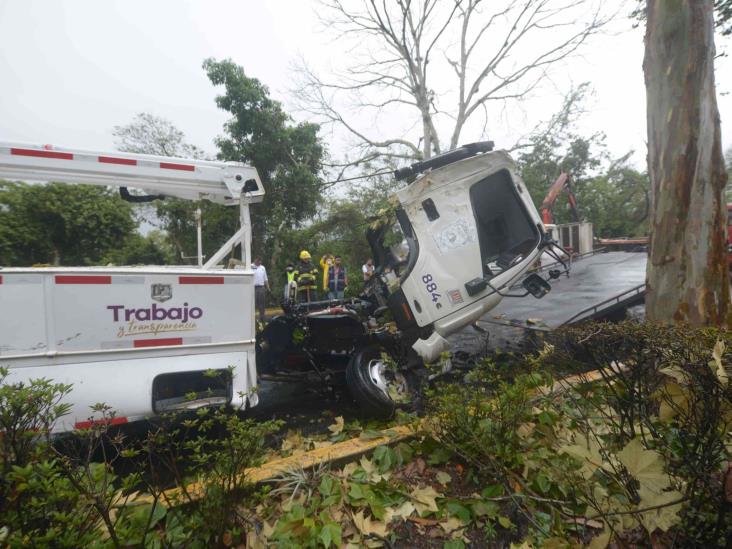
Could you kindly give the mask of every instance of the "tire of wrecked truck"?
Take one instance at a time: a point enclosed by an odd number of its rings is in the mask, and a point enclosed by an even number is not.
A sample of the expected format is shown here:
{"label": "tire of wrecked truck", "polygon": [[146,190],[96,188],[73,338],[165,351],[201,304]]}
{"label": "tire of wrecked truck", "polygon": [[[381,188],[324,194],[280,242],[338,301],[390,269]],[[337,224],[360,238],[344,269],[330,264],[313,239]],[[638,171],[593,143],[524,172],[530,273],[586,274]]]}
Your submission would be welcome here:
{"label": "tire of wrecked truck", "polygon": [[363,413],[368,416],[384,419],[391,419],[399,407],[414,410],[419,407],[419,379],[415,374],[409,371],[400,371],[405,379],[410,402],[397,404],[394,400],[382,391],[372,380],[369,373],[369,365],[372,360],[380,358],[384,350],[377,346],[369,346],[356,351],[350,360],[346,369],[346,385],[351,395]]}

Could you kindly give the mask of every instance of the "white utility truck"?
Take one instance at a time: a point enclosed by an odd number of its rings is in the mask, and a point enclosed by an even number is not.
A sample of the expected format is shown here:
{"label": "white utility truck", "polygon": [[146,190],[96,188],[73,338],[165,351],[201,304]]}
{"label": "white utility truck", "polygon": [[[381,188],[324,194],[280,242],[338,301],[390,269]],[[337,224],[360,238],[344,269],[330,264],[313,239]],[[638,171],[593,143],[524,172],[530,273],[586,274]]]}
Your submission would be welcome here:
{"label": "white utility truck", "polygon": [[[256,379],[253,275],[250,256],[251,230],[249,204],[262,201],[265,191],[255,168],[240,164],[123,153],[106,153],[0,142],[0,179],[42,182],[82,183],[123,188],[131,187],[164,196],[240,206],[240,228],[204,265],[199,232],[198,267],[82,267],[0,268],[0,366],[9,367],[8,383],[44,378],[74,385],[68,399],[72,410],[55,425],[58,432],[91,425],[99,416],[92,416],[91,407],[98,402],[108,404],[116,413],[113,423],[125,423],[175,409],[186,409],[226,402],[237,407],[257,405]],[[217,267],[239,244],[243,271]]]}

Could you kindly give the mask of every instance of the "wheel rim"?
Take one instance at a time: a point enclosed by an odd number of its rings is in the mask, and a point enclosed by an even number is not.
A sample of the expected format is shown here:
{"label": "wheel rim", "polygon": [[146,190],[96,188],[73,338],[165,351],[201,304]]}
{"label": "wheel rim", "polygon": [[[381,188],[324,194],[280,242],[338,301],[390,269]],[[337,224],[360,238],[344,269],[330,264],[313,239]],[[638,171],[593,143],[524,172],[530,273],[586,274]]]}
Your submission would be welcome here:
{"label": "wheel rim", "polygon": [[399,372],[387,367],[383,360],[379,359],[373,359],[369,361],[368,368],[369,377],[374,385],[393,401],[398,402],[408,399],[408,390],[406,378]]}

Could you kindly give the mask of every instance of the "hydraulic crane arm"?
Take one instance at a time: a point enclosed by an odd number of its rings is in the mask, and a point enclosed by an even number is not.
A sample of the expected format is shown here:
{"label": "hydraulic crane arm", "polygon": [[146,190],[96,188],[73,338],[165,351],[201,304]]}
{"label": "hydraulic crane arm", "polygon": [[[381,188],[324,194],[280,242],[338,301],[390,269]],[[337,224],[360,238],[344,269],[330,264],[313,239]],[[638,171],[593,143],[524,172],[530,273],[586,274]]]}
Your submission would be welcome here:
{"label": "hydraulic crane arm", "polygon": [[561,191],[565,190],[567,194],[573,221],[580,222],[579,213],[577,207],[577,200],[570,183],[569,175],[563,171],[550,187],[539,210],[542,220],[544,224],[553,224],[554,222],[552,211],[555,203]]}
{"label": "hydraulic crane arm", "polygon": [[203,199],[223,204],[239,205],[241,194],[246,194],[249,203],[260,202],[264,195],[263,186],[255,168],[237,163],[206,161],[117,152],[109,153],[58,148],[47,145],[40,146],[0,142],[0,178],[12,180],[93,184],[105,186],[141,188],[150,194],[157,194],[191,200]]}
{"label": "hydraulic crane arm", "polygon": [[0,179],[45,182],[76,183],[118,187],[125,195],[127,186],[142,189],[149,195],[159,195],[191,200],[203,199],[226,205],[238,205],[240,209],[240,229],[203,265],[199,221],[198,256],[199,264],[205,269],[213,269],[237,244],[241,244],[242,260],[246,266],[250,262],[251,228],[249,204],[263,201],[264,190],[256,168],[239,163],[219,162],[117,152],[109,153],[61,148],[48,145],[32,145],[0,142]]}

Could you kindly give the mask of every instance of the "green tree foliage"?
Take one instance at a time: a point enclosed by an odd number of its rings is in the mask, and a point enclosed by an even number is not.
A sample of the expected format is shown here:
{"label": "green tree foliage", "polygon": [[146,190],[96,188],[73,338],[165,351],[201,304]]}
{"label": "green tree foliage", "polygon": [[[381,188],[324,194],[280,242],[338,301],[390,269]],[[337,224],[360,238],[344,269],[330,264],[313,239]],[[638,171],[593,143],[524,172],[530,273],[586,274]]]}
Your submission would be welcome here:
{"label": "green tree foliage", "polygon": [[138,233],[134,233],[129,236],[122,248],[111,250],[104,258],[102,263],[107,264],[111,263],[117,265],[165,265],[177,262],[176,255],[165,234],[157,230],[149,233],[144,236]]}
{"label": "green tree foliage", "polygon": [[[203,251],[216,249],[232,235],[239,220],[233,209],[206,201],[196,202],[173,198],[155,201],[153,215],[148,204],[141,204],[134,206],[140,214],[151,219],[151,223],[159,226],[166,234],[170,244],[175,250],[166,249],[169,244],[157,238],[158,250],[152,250],[153,241],[130,243],[136,248],[126,263],[136,263],[140,258],[141,246],[147,246],[148,250],[142,256],[164,259],[166,263],[182,263],[181,255],[194,256],[196,251],[196,209],[201,208],[203,223]],[[148,113],[139,113],[128,125],[114,127],[113,132],[118,149],[125,152],[189,158],[205,158],[204,152],[196,146],[186,142],[184,133],[168,120]]]}
{"label": "green tree foliage", "polygon": [[263,256],[266,262],[277,265],[282,255],[295,255],[295,250],[283,250],[280,239],[285,232],[297,227],[316,213],[320,202],[323,183],[319,177],[325,150],[318,136],[319,125],[307,123],[294,124],[279,102],[270,97],[268,88],[255,78],[247,77],[242,68],[230,60],[217,61],[209,58],[202,65],[213,85],[223,87],[224,93],[216,98],[217,106],[233,115],[225,125],[225,136],[216,139],[221,159],[248,163],[256,167],[265,186],[265,201],[252,208],[254,254]]}
{"label": "green tree foliage", "polygon": [[[629,154],[612,161],[606,148],[603,133],[597,133],[587,137],[578,134],[574,128],[581,113],[580,107],[587,90],[587,84],[583,84],[567,96],[561,110],[550,120],[546,130],[531,137],[526,146],[519,152],[517,159],[522,175],[537,208],[541,205],[551,185],[562,172],[569,173],[578,204],[581,219],[592,222],[595,235],[599,237],[628,236],[645,234],[648,209],[648,179],[646,174],[637,171],[628,164]],[[571,218],[565,196],[559,195],[553,211],[556,223],[570,222]]]}
{"label": "green tree foliage", "polygon": [[324,254],[339,255],[347,269],[349,277],[349,286],[348,295],[358,295],[362,288],[361,267],[372,254],[366,238],[366,231],[374,216],[388,206],[389,197],[402,185],[390,176],[369,177],[369,183],[351,188],[343,199],[331,199],[324,203],[322,210],[308,226],[302,228],[283,231],[280,236],[283,250],[288,251],[280,256],[278,263],[271,265],[278,284],[288,262],[295,262],[296,254],[302,249],[308,249],[317,261]]}
{"label": "green tree foliage", "polygon": [[38,263],[46,263],[56,265],[94,265],[99,263],[106,255],[122,248],[134,232],[136,225],[131,206],[116,196],[114,192],[103,187],[84,185],[69,185],[54,183],[43,185],[31,185],[23,183],[0,182],[0,265],[28,266]]}

